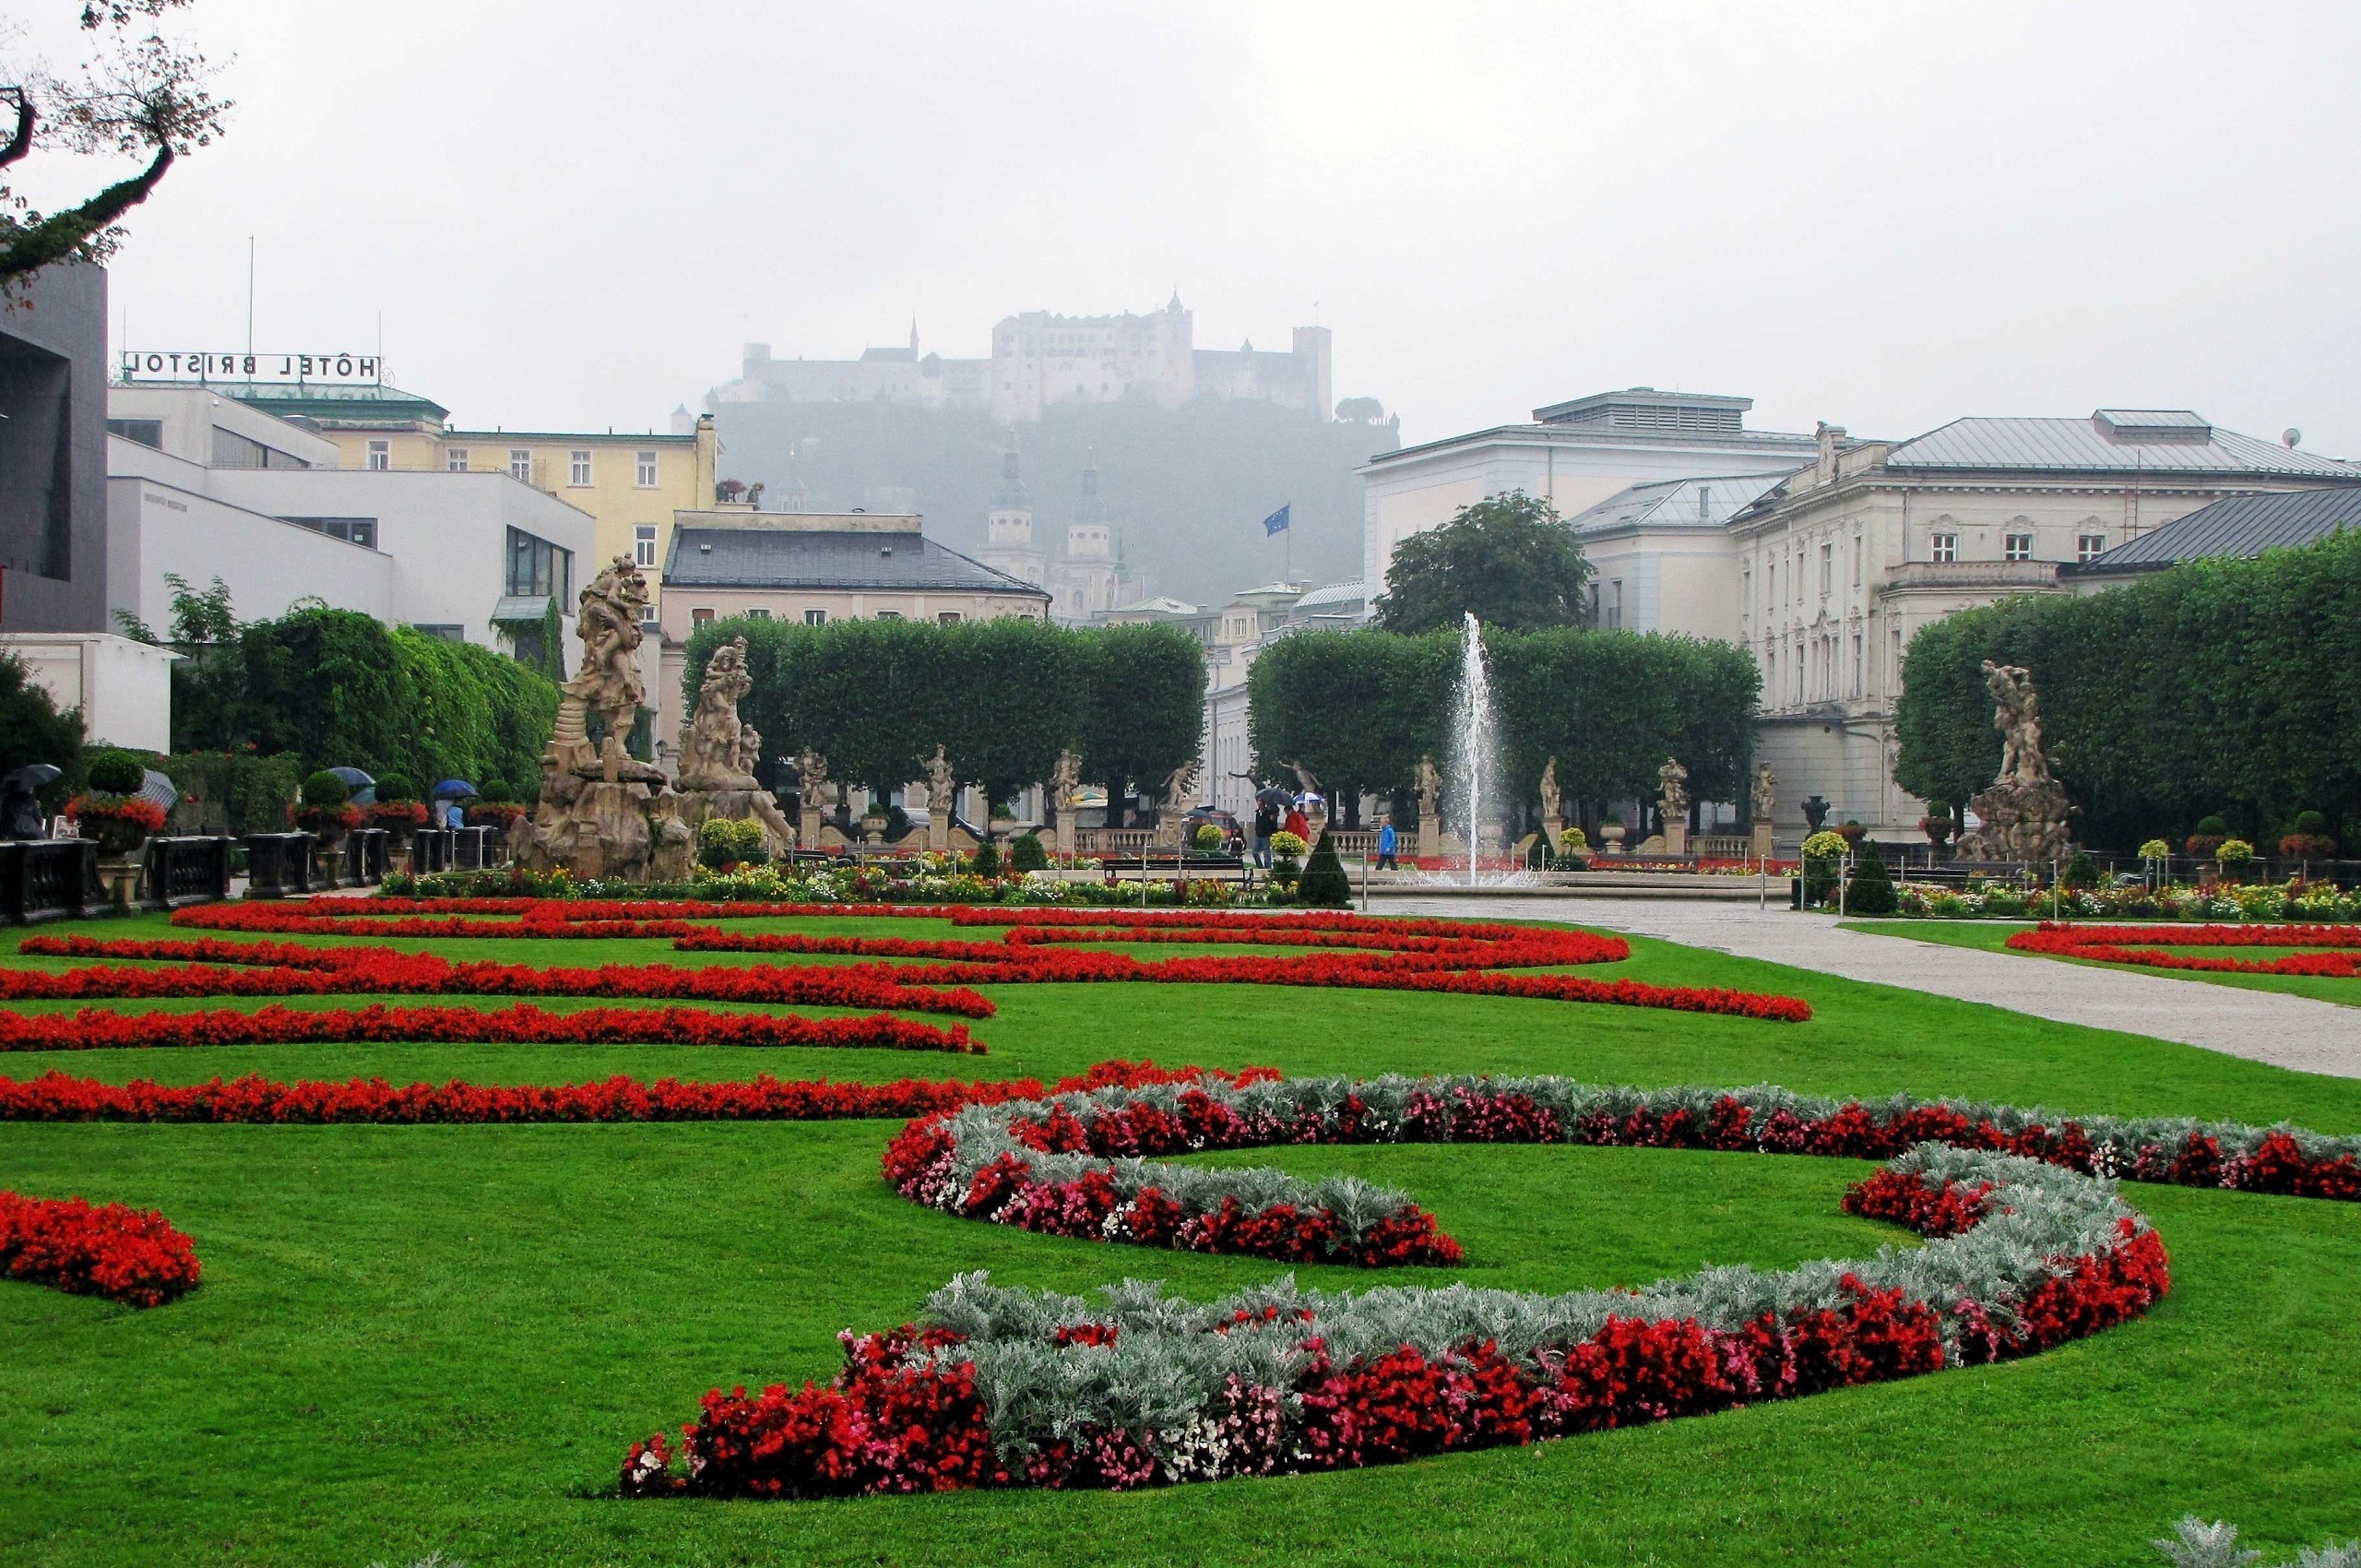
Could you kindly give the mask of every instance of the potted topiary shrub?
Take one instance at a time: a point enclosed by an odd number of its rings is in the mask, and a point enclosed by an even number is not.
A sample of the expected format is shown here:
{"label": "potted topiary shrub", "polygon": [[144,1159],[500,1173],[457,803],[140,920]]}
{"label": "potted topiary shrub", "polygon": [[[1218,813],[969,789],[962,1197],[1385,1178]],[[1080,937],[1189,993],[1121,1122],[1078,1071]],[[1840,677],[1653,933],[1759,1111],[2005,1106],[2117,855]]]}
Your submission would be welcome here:
{"label": "potted topiary shrub", "polygon": [[2193,833],[2186,839],[2184,848],[2189,856],[2201,861],[2214,858],[2222,844],[2230,837],[2230,831],[2224,818],[2217,814],[2209,814],[2199,821]]}
{"label": "potted topiary shrub", "polygon": [[1850,846],[1841,834],[1823,829],[1808,837],[1802,847],[1803,863],[1803,901],[1806,907],[1815,907],[1827,899],[1836,887],[1842,861],[1850,851]]}
{"label": "potted topiary shrub", "polygon": [[1219,826],[1213,823],[1204,823],[1197,827],[1193,835],[1193,848],[1198,854],[1214,855],[1220,853],[1227,842],[1227,837]]}
{"label": "potted topiary shrub", "polygon": [[415,798],[415,786],[406,775],[387,774],[376,781],[374,802],[363,813],[369,826],[388,829],[389,862],[397,864],[407,861],[411,837],[427,822],[427,807]]}
{"label": "potted topiary shrub", "polygon": [[350,804],[350,789],[334,772],[321,770],[309,775],[302,783],[298,802],[288,809],[289,821],[299,829],[314,835],[326,849],[339,847],[347,832],[362,823],[362,812]]}
{"label": "potted topiary shrub", "polygon": [[526,810],[516,800],[515,790],[505,779],[494,776],[487,779],[481,788],[475,801],[467,810],[470,825],[490,827],[504,832]]}
{"label": "potted topiary shrub", "polygon": [[2278,847],[2282,857],[2300,861],[2324,860],[2334,857],[2337,847],[2336,840],[2328,835],[2325,816],[2318,811],[2307,810],[2298,813],[2293,820],[2290,832],[2280,839]]}
{"label": "potted topiary shrub", "polygon": [[1956,835],[1957,824],[1950,802],[1930,799],[1927,803],[1927,814],[1919,819],[1918,828],[1929,840],[1938,860],[1948,856],[1950,843]]}
{"label": "potted topiary shrub", "polygon": [[1845,840],[1849,850],[1857,849],[1866,833],[1864,826],[1856,819],[1848,819],[1832,830]]}
{"label": "potted topiary shrub", "polygon": [[1558,854],[1550,869],[1569,871],[1585,870],[1590,845],[1583,829],[1578,826],[1567,826],[1559,835]]}
{"label": "potted topiary shrub", "polygon": [[167,816],[166,809],[138,793],[145,784],[146,767],[135,754],[118,750],[98,754],[87,768],[87,790],[70,802],[65,814],[83,836],[97,841],[101,857],[117,860],[136,852],[148,837],[163,831]]}
{"label": "potted topiary shrub", "polygon": [[728,874],[742,865],[765,863],[769,857],[760,822],[708,816],[699,826],[697,837],[699,863]]}
{"label": "potted topiary shrub", "polygon": [[2252,844],[2234,837],[2223,840],[2214,852],[2223,880],[2236,882],[2251,870],[2255,858]]}
{"label": "potted topiary shrub", "polygon": [[1272,858],[1270,881],[1282,891],[1292,891],[1299,878],[1301,866],[1300,859],[1308,848],[1305,841],[1299,835],[1283,830],[1273,835],[1270,843]]}

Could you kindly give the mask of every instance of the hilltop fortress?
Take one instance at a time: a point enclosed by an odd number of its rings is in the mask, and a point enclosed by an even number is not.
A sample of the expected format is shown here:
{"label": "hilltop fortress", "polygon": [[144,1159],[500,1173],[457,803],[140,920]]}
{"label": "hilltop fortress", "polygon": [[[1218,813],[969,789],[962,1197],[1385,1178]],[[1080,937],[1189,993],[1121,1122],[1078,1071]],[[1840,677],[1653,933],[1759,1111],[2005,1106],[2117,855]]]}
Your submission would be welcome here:
{"label": "hilltop fortress", "polygon": [[1263,402],[1308,411],[1324,422],[1334,416],[1330,330],[1323,327],[1298,327],[1287,351],[1257,351],[1250,340],[1234,351],[1194,347],[1192,315],[1175,292],[1166,307],[1150,313],[1072,317],[1038,310],[1004,317],[993,328],[990,359],[948,359],[921,350],[915,322],[907,347],[871,347],[856,360],[775,359],[765,342],[745,345],[741,379],[712,389],[708,403],[875,401],[925,407],[987,408],[997,425],[1037,423],[1046,407],[1144,399],[1167,409],[1197,399]]}

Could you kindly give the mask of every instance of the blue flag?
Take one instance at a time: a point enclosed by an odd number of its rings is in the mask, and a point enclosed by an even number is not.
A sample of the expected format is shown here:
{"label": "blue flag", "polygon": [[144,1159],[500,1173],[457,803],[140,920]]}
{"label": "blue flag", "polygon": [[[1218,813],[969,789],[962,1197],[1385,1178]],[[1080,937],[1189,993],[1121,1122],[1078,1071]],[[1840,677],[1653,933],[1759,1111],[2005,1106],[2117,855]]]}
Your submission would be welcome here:
{"label": "blue flag", "polygon": [[1263,523],[1267,537],[1288,529],[1290,505],[1285,505],[1265,518]]}

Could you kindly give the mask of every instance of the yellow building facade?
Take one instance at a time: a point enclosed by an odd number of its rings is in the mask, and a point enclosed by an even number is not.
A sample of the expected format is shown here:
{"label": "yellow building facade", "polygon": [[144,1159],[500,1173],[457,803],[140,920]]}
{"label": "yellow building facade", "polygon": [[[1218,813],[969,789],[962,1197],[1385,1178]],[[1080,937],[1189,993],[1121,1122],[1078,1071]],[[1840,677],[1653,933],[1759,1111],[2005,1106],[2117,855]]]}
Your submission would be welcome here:
{"label": "yellow building facade", "polygon": [[699,416],[691,434],[492,432],[449,429],[429,416],[397,422],[317,418],[322,433],[338,445],[340,467],[417,471],[504,472],[586,511],[595,519],[597,561],[585,564],[593,573],[617,554],[630,558],[642,569],[651,588],[650,621],[659,616],[662,565],[669,555],[675,512],[702,510],[714,505],[718,447],[711,415]]}

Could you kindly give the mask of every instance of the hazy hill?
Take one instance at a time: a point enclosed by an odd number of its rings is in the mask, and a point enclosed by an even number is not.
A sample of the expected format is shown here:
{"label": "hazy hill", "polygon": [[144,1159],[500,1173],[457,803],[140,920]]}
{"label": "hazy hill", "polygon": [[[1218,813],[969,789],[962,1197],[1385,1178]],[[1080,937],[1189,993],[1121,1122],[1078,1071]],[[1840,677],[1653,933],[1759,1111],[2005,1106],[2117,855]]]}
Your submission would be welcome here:
{"label": "hazy hill", "polygon": [[1052,408],[1039,423],[1008,430],[979,410],[931,410],[883,403],[736,403],[717,408],[721,477],[766,484],[765,507],[780,504],[792,463],[812,510],[915,508],[926,516],[926,532],[953,548],[971,552],[985,543],[985,518],[1001,481],[1002,455],[1014,436],[1034,509],[1037,543],[1054,550],[1075,504],[1083,469],[1094,464],[1127,573],[1152,578],[1151,591],[1205,604],[1280,575],[1284,540],[1264,537],[1260,521],[1282,504],[1292,504],[1293,565],[1297,579],[1319,585],[1359,576],[1363,505],[1356,468],[1371,454],[1399,445],[1394,423],[1327,422],[1269,404],[1204,400],[1167,410],[1145,402]]}

